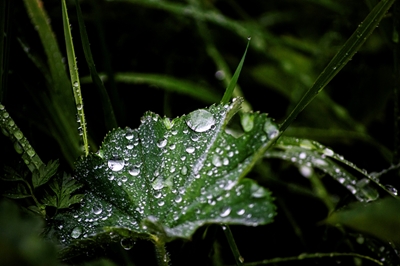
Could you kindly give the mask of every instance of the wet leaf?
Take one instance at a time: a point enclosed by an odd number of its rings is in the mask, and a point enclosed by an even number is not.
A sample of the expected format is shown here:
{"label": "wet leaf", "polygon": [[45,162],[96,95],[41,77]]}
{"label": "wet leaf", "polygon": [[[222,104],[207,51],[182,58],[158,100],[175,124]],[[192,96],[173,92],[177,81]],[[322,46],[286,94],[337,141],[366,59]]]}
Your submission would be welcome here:
{"label": "wet leaf", "polygon": [[48,182],[52,176],[53,177],[56,173],[59,165],[59,160],[54,160],[56,161],[51,161],[46,165],[41,165],[39,169],[34,171],[32,177],[32,183],[34,187],[35,188],[36,188]]}
{"label": "wet leaf", "polygon": [[80,194],[72,195],[73,192],[82,187],[82,184],[77,183],[76,180],[72,179],[71,177],[64,173],[63,178],[55,178],[49,186],[56,195],[52,195],[47,192],[42,200],[45,205],[50,206],[56,207],[58,209],[68,208],[71,205],[80,202],[84,195]]}
{"label": "wet leaf", "polygon": [[11,187],[5,191],[2,195],[8,198],[15,199],[20,199],[24,198],[31,197],[31,196],[26,187],[23,183],[17,183],[16,185]]}
{"label": "wet leaf", "polygon": [[55,219],[54,233],[68,246],[74,240],[95,239],[99,241],[109,241],[117,235],[135,238],[160,239],[166,242],[176,238],[184,238],[189,239],[196,229],[205,224],[215,223],[238,224],[255,226],[272,222],[276,208],[272,201],[270,192],[253,181],[244,177],[278,135],[278,127],[266,114],[252,113],[253,128],[249,129],[238,139],[224,131],[228,120],[240,109],[241,99],[234,99],[230,105],[214,105],[208,108],[197,110],[187,115],[171,120],[150,112],[145,113],[138,129],[115,129],[106,136],[102,146],[97,154],[91,154],[76,163],[76,178],[86,184],[85,197],[79,209],[57,215]]}

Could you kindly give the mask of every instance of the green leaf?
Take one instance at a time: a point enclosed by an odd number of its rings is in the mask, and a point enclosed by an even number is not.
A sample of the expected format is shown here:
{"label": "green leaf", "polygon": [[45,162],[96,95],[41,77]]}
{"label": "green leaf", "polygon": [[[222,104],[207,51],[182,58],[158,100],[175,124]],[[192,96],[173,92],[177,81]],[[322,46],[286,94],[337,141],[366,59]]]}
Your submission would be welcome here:
{"label": "green leaf", "polygon": [[351,228],[355,230],[370,234],[383,240],[393,242],[400,244],[400,235],[398,230],[400,227],[400,201],[396,198],[386,198],[368,204],[362,203],[355,203],[351,205],[346,209],[335,212],[327,218],[326,223],[333,225],[340,224]]}
{"label": "green leaf", "polygon": [[78,183],[68,175],[64,172],[63,178],[55,178],[49,186],[56,195],[50,195],[48,192],[41,201],[46,205],[55,207],[58,209],[68,208],[71,204],[79,203],[82,199],[84,195],[80,194],[72,195],[71,194],[84,185]]}
{"label": "green leaf", "polygon": [[59,165],[59,160],[51,161],[53,160],[49,161],[47,165],[42,164],[40,168],[39,169],[34,171],[32,177],[32,183],[34,187],[35,188],[36,188],[48,182],[52,176],[53,177],[56,173]]}
{"label": "green leaf", "polygon": [[13,199],[19,199],[31,197],[31,195],[27,190],[25,185],[21,183],[17,183],[16,185],[6,190],[3,194],[5,197]]}
{"label": "green leaf", "polygon": [[238,224],[255,226],[272,222],[276,209],[269,191],[259,185],[250,179],[244,178],[258,159],[264,154],[278,134],[278,126],[265,114],[253,113],[253,128],[237,138],[225,132],[228,121],[240,109],[241,99],[234,99],[230,105],[213,105],[208,108],[197,110],[171,121],[148,111],[142,118],[140,127],[135,130],[129,129],[116,129],[107,135],[100,150],[77,162],[76,167],[76,178],[86,184],[85,197],[81,204],[81,208],[55,216],[55,230],[66,246],[73,240],[80,240],[89,237],[101,239],[109,237],[111,231],[113,236],[121,235],[151,239],[162,239],[163,243],[179,237],[189,239],[196,229],[205,224],[215,223]]}

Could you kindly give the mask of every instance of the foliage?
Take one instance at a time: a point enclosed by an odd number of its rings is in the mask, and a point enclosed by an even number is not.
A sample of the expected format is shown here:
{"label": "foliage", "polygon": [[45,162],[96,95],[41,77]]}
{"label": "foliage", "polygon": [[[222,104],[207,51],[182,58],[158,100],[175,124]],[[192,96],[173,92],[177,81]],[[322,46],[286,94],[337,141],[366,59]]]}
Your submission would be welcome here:
{"label": "foliage", "polygon": [[[91,265],[133,264],[138,265],[220,265],[224,264],[249,265],[279,264],[290,261],[294,264],[398,265],[399,238],[391,229],[399,226],[397,195],[400,141],[400,128],[397,118],[400,114],[398,99],[400,84],[389,73],[399,74],[399,3],[394,0],[356,2],[342,1],[261,1],[249,3],[228,0],[208,1],[189,0],[180,1],[115,0],[111,1],[7,1],[0,3],[0,30],[5,33],[0,42],[0,126],[5,137],[0,137],[2,162],[4,166],[0,172],[2,194],[18,203],[22,209],[38,214],[44,225],[20,214],[7,200],[0,203],[0,223],[15,234],[2,235],[0,241],[30,265],[57,264],[53,256],[44,261],[46,252],[53,254],[56,246],[59,260],[65,263]],[[44,228],[41,237],[55,243],[51,245],[38,239],[39,228]],[[27,238],[34,253],[23,253]],[[0,259],[9,259],[9,254],[0,253]]]}

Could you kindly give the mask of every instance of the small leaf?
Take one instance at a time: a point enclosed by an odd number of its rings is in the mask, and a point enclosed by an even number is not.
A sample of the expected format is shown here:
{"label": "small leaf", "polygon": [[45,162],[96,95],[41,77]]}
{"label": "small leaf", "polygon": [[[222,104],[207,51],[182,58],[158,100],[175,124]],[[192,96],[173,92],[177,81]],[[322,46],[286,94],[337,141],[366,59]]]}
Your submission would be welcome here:
{"label": "small leaf", "polygon": [[46,165],[42,164],[38,171],[37,170],[33,171],[32,180],[33,187],[36,188],[48,182],[52,176],[53,177],[56,173],[59,165],[59,160],[52,161],[52,160]]}
{"label": "small leaf", "polygon": [[16,186],[14,186],[4,192],[3,195],[4,196],[8,198],[16,199],[20,199],[24,198],[31,197],[30,193],[27,190],[24,184],[22,183],[17,183]]}
{"label": "small leaf", "polygon": [[50,206],[56,207],[58,209],[68,208],[71,205],[77,203],[85,196],[81,194],[71,195],[71,194],[84,185],[78,183],[64,172],[63,178],[57,178],[53,179],[52,183],[50,183],[50,187],[55,194],[56,195],[51,195],[47,192],[42,200],[45,205]]}
{"label": "small leaf", "polygon": [[58,214],[54,221],[56,225],[62,224],[61,229],[55,225],[55,231],[65,240],[64,244],[69,245],[85,235],[95,239],[104,239],[105,233],[136,238],[160,239],[164,242],[177,238],[189,238],[201,225],[213,223],[238,224],[255,226],[272,222],[276,210],[270,192],[250,179],[244,178],[254,164],[271,144],[278,134],[278,127],[266,114],[253,113],[253,128],[237,138],[224,131],[228,121],[240,108],[241,99],[234,99],[230,105],[213,105],[208,108],[197,110],[188,115],[177,118],[165,124],[166,119],[148,111],[142,119],[142,123],[138,129],[116,129],[107,135],[99,152],[82,159],[76,163],[76,175],[78,180],[86,183],[85,197],[81,204],[81,208]]}

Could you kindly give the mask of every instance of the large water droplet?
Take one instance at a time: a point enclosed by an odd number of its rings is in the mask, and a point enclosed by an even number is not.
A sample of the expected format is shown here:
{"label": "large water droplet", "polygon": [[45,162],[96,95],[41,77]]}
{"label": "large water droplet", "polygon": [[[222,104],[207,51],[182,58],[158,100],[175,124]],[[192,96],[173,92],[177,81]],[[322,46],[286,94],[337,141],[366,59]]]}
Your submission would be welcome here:
{"label": "large water droplet", "polygon": [[190,154],[194,152],[195,150],[195,148],[193,147],[188,147],[186,148],[186,152],[188,152]]}
{"label": "large water droplet", "polygon": [[132,166],[128,171],[130,175],[131,174],[133,176],[138,176],[140,173],[140,168],[136,166]]}
{"label": "large water droplet", "polygon": [[158,190],[162,189],[164,186],[164,181],[162,176],[160,176],[154,180],[152,184],[153,189]]}
{"label": "large water droplet", "polygon": [[244,113],[241,117],[241,121],[242,127],[245,132],[248,132],[252,130],[254,126],[254,118],[255,118],[253,114],[249,113]]}
{"label": "large water droplet", "polygon": [[213,155],[212,162],[213,165],[217,167],[220,167],[222,164],[221,158],[219,156],[215,155]]}
{"label": "large water droplet", "polygon": [[181,170],[181,174],[184,175],[186,175],[188,170],[186,166],[183,166]]}
{"label": "large water droplet", "polygon": [[124,167],[124,161],[122,160],[109,160],[108,163],[108,167],[113,171],[119,171],[123,169]]}
{"label": "large water droplet", "polygon": [[214,117],[211,113],[206,110],[202,109],[191,112],[188,116],[186,123],[191,129],[197,132],[204,132],[210,130],[213,125],[215,125],[215,121]]}
{"label": "large water droplet", "polygon": [[78,226],[74,228],[71,233],[71,237],[77,239],[82,233],[82,228]]}

